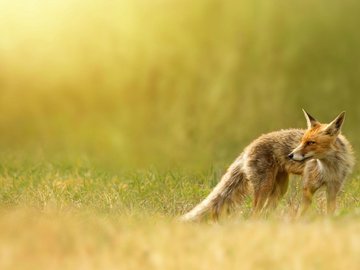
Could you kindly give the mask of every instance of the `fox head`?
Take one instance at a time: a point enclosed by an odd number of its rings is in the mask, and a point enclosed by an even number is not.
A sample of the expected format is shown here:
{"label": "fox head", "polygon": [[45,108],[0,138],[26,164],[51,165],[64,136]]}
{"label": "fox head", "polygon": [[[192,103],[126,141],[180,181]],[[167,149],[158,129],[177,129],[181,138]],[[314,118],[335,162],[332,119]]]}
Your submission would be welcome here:
{"label": "fox head", "polygon": [[322,124],[304,110],[303,110],[307,123],[307,129],[304,134],[299,145],[288,155],[289,158],[296,161],[303,161],[309,159],[321,159],[333,150],[334,144],[337,138],[340,133],[342,124],[343,124],[345,117],[345,112],[340,113],[333,121],[328,124]]}

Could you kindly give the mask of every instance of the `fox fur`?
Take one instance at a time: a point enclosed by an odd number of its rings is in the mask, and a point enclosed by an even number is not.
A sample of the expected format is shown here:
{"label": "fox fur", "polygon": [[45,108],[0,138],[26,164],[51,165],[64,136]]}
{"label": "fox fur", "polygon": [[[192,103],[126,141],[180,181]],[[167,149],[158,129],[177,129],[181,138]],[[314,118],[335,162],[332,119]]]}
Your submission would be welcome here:
{"label": "fox fur", "polygon": [[340,113],[330,124],[322,124],[304,110],[303,110],[307,123],[307,129],[287,129],[269,133],[261,136],[248,145],[240,155],[230,166],[219,182],[207,197],[190,211],[180,218],[184,221],[196,221],[210,213],[213,219],[217,220],[223,209],[229,209],[233,206],[240,204],[245,196],[249,193],[253,193],[253,215],[259,215],[265,210],[274,209],[288,189],[289,174],[302,175],[303,181],[303,194],[302,205],[299,213],[304,214],[310,205],[314,194],[320,187],[325,186],[327,197],[327,210],[330,214],[334,212],[336,205],[336,197],[343,183],[352,170],[354,163],[353,151],[349,142],[341,133],[341,127],[344,121],[345,112]]}

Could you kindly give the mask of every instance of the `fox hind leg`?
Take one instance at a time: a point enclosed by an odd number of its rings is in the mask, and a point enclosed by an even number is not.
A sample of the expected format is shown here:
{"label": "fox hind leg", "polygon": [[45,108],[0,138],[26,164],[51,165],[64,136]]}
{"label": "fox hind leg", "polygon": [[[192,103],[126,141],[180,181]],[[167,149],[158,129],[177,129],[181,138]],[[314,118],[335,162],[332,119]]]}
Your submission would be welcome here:
{"label": "fox hind leg", "polygon": [[267,208],[271,210],[275,210],[278,205],[279,202],[283,197],[287,191],[289,182],[289,177],[288,173],[284,172],[279,172],[276,176],[275,183],[267,204]]}
{"label": "fox hind leg", "polygon": [[272,192],[276,181],[275,176],[277,175],[273,172],[266,172],[268,173],[258,175],[255,177],[253,177],[255,181],[253,181],[254,185],[254,195],[253,212],[253,216],[255,217],[260,215],[264,207]]}

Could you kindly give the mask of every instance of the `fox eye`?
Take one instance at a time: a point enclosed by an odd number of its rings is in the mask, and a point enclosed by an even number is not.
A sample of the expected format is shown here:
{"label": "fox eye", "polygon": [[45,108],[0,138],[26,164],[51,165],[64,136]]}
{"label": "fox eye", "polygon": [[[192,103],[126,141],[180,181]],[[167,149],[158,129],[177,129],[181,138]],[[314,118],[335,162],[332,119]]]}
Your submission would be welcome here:
{"label": "fox eye", "polygon": [[308,141],[307,140],[306,145],[313,145],[317,143],[314,141]]}

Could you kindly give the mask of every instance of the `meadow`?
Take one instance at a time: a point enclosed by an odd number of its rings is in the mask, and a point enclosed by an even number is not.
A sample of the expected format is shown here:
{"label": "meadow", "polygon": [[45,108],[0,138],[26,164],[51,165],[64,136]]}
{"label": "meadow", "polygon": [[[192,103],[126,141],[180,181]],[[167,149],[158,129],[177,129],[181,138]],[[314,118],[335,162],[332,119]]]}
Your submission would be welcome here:
{"label": "meadow", "polygon": [[325,196],[320,191],[309,214],[300,220],[294,218],[301,200],[301,178],[292,176],[289,189],[279,208],[268,218],[250,219],[251,198],[247,199],[237,212],[216,224],[209,221],[193,224],[182,224],[175,219],[200,201],[215,185],[228,166],[251,140],[264,133],[283,128],[306,127],[301,108],[305,108],[321,121],[328,122],[344,109],[347,113],[343,132],[352,143],[357,157],[360,147],[360,91],[360,37],[357,33],[360,4],[356,1],[304,1],[166,0],[100,1],[96,0],[34,1],[0,1],[0,269],[357,269],[360,264],[360,168],[357,164],[339,196],[337,214],[333,217],[325,216]]}

